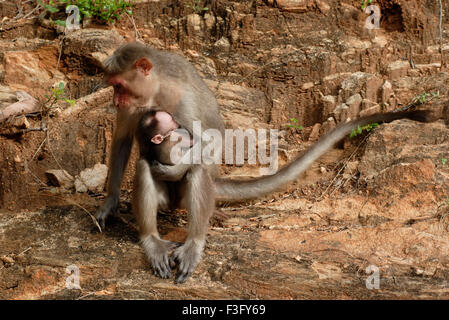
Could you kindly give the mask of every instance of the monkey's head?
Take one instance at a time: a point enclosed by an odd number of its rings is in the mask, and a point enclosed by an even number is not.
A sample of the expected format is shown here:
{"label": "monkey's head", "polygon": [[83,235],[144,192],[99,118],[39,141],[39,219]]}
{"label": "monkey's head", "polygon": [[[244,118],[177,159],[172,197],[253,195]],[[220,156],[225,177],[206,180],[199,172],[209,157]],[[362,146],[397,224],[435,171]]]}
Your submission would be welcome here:
{"label": "monkey's head", "polygon": [[161,144],[173,131],[179,127],[170,114],[166,112],[162,111],[149,111],[144,114],[141,119],[139,125],[139,134],[141,138],[145,141],[150,140],[154,144]]}
{"label": "monkey's head", "polygon": [[153,69],[153,65],[148,58],[149,50],[145,45],[134,43],[130,43],[119,48],[109,57],[103,63],[103,67],[105,74],[105,82],[114,87],[114,96],[113,101],[115,106],[120,109],[127,109],[142,106],[146,106],[159,89],[159,83],[156,75]]}

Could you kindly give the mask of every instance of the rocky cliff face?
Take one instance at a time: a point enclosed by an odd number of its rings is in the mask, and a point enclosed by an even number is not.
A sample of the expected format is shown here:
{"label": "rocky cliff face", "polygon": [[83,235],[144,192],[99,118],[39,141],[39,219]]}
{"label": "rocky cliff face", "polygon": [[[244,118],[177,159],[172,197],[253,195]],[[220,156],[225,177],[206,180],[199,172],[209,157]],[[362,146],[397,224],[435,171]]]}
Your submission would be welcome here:
{"label": "rocky cliff face", "polygon": [[[449,45],[449,4],[443,0],[441,28],[439,1],[376,1],[381,13],[378,30],[369,30],[364,26],[369,15],[360,10],[360,1],[299,0],[295,1],[204,1],[196,11],[185,1],[139,1],[134,10],[134,20],[141,40],[155,47],[184,55],[194,64],[216,96],[228,128],[277,128],[283,130],[280,142],[280,162],[288,161],[337,124],[361,115],[397,109],[413,102],[432,109],[444,119],[428,125],[403,120],[382,126],[369,135],[351,139],[325,156],[285,191],[258,201],[224,209],[230,217],[225,221],[213,221],[203,261],[188,284],[179,286],[153,276],[138,244],[136,226],[128,206],[136,153],[132,157],[123,186],[121,215],[104,234],[99,234],[86,211],[94,213],[102,197],[101,186],[93,186],[89,194],[76,192],[70,187],[56,187],[48,175],[63,170],[73,179],[100,163],[107,164],[115,114],[110,104],[112,91],[102,85],[100,63],[119,43],[136,40],[133,21],[125,17],[112,27],[92,25],[63,37],[57,31],[39,19],[18,19],[17,7],[6,1],[0,2],[0,46],[1,110],[17,100],[15,90],[22,90],[43,102],[52,85],[65,82],[69,98],[77,99],[75,106],[57,103],[45,128],[39,117],[19,117],[0,126],[0,297],[7,298],[282,298],[412,298],[447,297],[449,185],[448,81]],[[161,214],[161,232],[167,239],[181,241],[185,238],[186,212],[177,212],[171,215]],[[65,290],[66,265],[80,266],[82,290]],[[258,166],[222,166],[221,171],[229,176],[253,176],[258,174]],[[381,290],[368,290],[365,285],[369,265],[378,266],[381,276]],[[304,127],[303,131],[288,127],[293,117]]]}

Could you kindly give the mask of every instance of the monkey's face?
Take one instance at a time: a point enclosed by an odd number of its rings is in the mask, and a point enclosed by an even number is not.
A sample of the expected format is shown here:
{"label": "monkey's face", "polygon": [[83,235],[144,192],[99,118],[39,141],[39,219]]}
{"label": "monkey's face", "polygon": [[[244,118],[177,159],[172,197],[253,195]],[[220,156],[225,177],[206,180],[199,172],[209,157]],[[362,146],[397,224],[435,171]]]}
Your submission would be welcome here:
{"label": "monkey's face", "polygon": [[145,107],[149,104],[157,89],[157,82],[154,75],[150,74],[150,72],[152,65],[145,57],[135,63],[132,68],[119,74],[111,75],[106,77],[106,82],[114,87],[114,96],[113,101],[115,106],[120,109],[132,112],[138,107]]}
{"label": "monkey's face", "polygon": [[122,109],[128,108],[130,106],[132,98],[132,94],[129,89],[128,84],[128,82],[121,75],[118,75],[111,77],[106,80],[108,84],[112,85],[114,89],[114,93],[113,102],[116,107]]}

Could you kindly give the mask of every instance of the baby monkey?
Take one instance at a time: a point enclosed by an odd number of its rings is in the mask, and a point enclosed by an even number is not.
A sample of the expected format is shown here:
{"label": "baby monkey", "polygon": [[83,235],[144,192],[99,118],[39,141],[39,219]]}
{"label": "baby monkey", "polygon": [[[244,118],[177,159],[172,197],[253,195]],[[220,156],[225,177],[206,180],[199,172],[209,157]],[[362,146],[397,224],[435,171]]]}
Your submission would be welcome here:
{"label": "baby monkey", "polygon": [[[162,111],[147,111],[142,115],[137,128],[136,137],[138,141],[140,150],[140,157],[146,160],[151,166],[151,175],[158,179],[169,182],[177,182],[183,179],[187,172],[194,165],[187,161],[184,163],[180,160],[185,156],[187,160],[191,160],[191,154],[189,152],[193,144],[191,136],[186,129],[179,128],[178,124],[168,112]],[[182,185],[179,190],[175,190],[172,184],[168,184],[169,193],[172,200],[169,208],[185,207],[181,200],[185,191]],[[218,219],[224,220],[230,217],[219,210],[214,209],[214,214]],[[211,168],[207,168],[211,174],[216,174]]]}
{"label": "baby monkey", "polygon": [[172,115],[164,111],[147,111],[142,116],[139,123],[136,134],[140,150],[140,156],[148,161],[152,167],[151,172],[153,176],[161,180],[168,181],[180,181],[191,166],[191,164],[186,164],[181,161],[183,156],[189,157],[188,153],[193,143],[192,139],[188,131],[179,127],[178,123],[173,119]]}

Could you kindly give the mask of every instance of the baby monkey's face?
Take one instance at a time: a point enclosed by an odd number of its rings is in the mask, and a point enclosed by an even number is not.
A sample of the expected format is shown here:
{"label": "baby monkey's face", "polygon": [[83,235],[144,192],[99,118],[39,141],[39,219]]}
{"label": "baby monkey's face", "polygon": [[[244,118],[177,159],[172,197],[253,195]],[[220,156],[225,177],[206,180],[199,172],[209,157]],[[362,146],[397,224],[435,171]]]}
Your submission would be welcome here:
{"label": "baby monkey's face", "polygon": [[163,142],[171,133],[180,126],[175,122],[173,118],[169,113],[162,111],[158,111],[147,115],[143,118],[142,124],[145,135],[149,138],[151,142],[155,144],[159,144]]}

